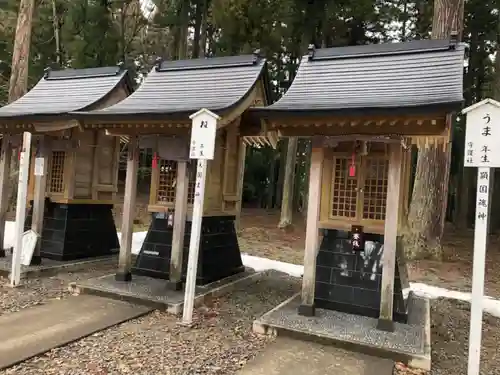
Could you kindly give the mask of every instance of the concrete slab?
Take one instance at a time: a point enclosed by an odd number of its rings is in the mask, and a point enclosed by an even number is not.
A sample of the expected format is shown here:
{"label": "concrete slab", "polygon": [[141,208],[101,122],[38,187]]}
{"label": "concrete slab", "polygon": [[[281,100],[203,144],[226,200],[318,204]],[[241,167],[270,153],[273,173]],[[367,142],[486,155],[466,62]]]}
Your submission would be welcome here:
{"label": "concrete slab", "polygon": [[247,364],[235,375],[285,375],[296,374],[319,375],[331,374],[340,375],[393,375],[394,363],[390,360],[370,356],[316,343],[279,337],[276,341],[267,347],[265,351]]}
{"label": "concrete slab", "polygon": [[120,323],[146,314],[153,309],[147,307],[134,305],[126,302],[112,300],[94,296],[76,296],[65,299],[7,314],[0,316],[0,369],[7,368],[30,358],[44,353],[54,348],[59,347]]}
{"label": "concrete slab", "polygon": [[[21,279],[44,277],[53,276],[60,272],[76,271],[102,264],[117,264],[118,256],[116,255],[109,255],[107,256],[70,261],[58,261],[45,258],[42,259],[42,264],[37,266],[21,266]],[[0,257],[0,277],[9,277],[11,272],[12,256],[9,252],[5,257]]]}
{"label": "concrete slab", "polygon": [[[71,292],[79,294],[92,294],[114,299],[123,300],[134,303],[152,307],[159,310],[174,314],[178,314],[182,313],[184,298],[184,290],[178,291],[174,291],[167,289],[165,280],[152,278],[145,276],[133,275],[132,281],[128,282],[116,281],[114,274],[87,280],[70,284]],[[203,304],[206,298],[218,297],[229,292],[242,283],[254,281],[259,278],[263,273],[248,269],[244,272],[203,286],[196,286],[195,303],[195,307]]]}
{"label": "concrete slab", "polygon": [[261,334],[286,335],[301,339],[339,346],[349,350],[402,362],[412,367],[430,370],[431,362],[430,323],[430,305],[429,300],[411,295],[409,299],[409,319],[408,324],[395,323],[395,331],[390,333],[376,329],[377,319],[343,313],[329,310],[317,309],[315,317],[306,317],[298,315],[297,311],[300,303],[300,295],[295,296],[278,306],[255,321],[253,325],[254,332]]}

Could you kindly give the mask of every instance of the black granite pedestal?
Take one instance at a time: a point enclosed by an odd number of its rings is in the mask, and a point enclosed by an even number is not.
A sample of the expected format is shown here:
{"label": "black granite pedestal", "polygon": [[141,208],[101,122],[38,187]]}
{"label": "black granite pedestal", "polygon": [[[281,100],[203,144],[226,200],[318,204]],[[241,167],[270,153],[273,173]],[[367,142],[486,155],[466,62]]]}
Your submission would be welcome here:
{"label": "black granite pedestal", "polygon": [[[315,303],[316,307],[375,318],[379,317],[381,294],[382,262],[383,246],[383,235],[364,233],[364,251],[353,251],[349,232],[333,230],[326,230],[317,257],[315,292]],[[394,310],[393,317],[394,321],[405,323],[407,319],[407,300],[403,294],[403,289],[409,287],[407,278],[406,265],[403,260],[400,248],[397,253],[394,288]]]}
{"label": "black granite pedestal", "polygon": [[[119,249],[119,243],[112,213],[113,205],[95,204],[66,204],[56,203],[46,200],[45,205],[40,253],[41,258],[46,258],[61,261],[67,261],[115,254]],[[32,203],[25,221],[25,230],[31,229],[33,209]],[[32,261],[32,265],[39,263],[40,258],[34,257]]]}
{"label": "black granite pedestal", "polygon": [[[202,220],[197,279],[197,285],[204,285],[244,271],[244,267],[242,261],[234,224],[235,216],[204,216]],[[168,222],[166,215],[161,213],[154,213],[151,224],[135,264],[131,271],[134,274],[164,279],[169,279],[173,224]],[[185,226],[185,235],[184,239],[182,277],[185,281],[187,267],[191,228],[191,219],[187,219]]]}

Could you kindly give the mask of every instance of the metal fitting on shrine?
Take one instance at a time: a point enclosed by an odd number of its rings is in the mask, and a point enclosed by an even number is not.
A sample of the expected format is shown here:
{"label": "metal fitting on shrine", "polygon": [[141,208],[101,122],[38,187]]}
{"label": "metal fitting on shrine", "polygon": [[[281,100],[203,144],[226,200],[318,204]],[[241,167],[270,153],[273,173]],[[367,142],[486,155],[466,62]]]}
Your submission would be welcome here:
{"label": "metal fitting on shrine", "polygon": [[155,60],[155,69],[156,71],[160,71],[161,67],[162,64],[164,60],[163,57],[158,56]]}
{"label": "metal fitting on shrine", "polygon": [[44,70],[44,75],[42,76],[46,79],[48,78],[50,73],[52,70],[53,69],[49,66],[50,67],[46,67]]}
{"label": "metal fitting on shrine", "polygon": [[261,55],[261,49],[256,49],[255,51],[254,49],[253,56],[253,63],[255,64],[260,60],[262,56]]}
{"label": "metal fitting on shrine", "polygon": [[309,44],[308,48],[308,52],[309,60],[313,60],[314,59],[315,51],[315,45],[313,44]]}
{"label": "metal fitting on shrine", "polygon": [[451,49],[455,49],[457,44],[458,44],[459,40],[458,39],[458,32],[456,31],[452,31],[450,35],[450,47]]}

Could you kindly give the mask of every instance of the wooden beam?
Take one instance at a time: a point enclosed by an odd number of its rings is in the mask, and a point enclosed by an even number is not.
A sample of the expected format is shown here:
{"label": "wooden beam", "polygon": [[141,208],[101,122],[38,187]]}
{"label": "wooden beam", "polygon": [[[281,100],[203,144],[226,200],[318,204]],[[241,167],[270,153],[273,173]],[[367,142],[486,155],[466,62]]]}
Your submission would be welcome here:
{"label": "wooden beam", "polygon": [[170,267],[168,287],[173,290],[182,290],[182,273],[183,255],[185,231],[185,226],[187,210],[188,190],[189,183],[188,166],[188,161],[178,161],[177,168],[176,185],[174,218]]}
{"label": "wooden beam", "polygon": [[5,256],[4,245],[6,216],[8,211],[9,201],[8,202],[9,194],[9,190],[10,168],[12,152],[12,145],[10,141],[11,136],[5,133],[2,140],[0,159],[0,257]]}
{"label": "wooden beam", "polygon": [[41,238],[43,230],[43,224],[45,205],[45,200],[46,184],[48,168],[48,156],[49,152],[46,138],[39,139],[38,150],[36,150],[34,162],[36,172],[36,167],[37,161],[41,161],[43,163],[42,174],[33,176],[35,180],[34,189],[32,223],[31,229],[40,236],[38,239],[31,261],[31,265],[37,265],[41,264],[41,258],[40,254],[41,246]]}
{"label": "wooden beam", "polygon": [[121,239],[121,243],[119,257],[118,271],[115,276],[115,279],[119,281],[131,281],[131,255],[133,228],[133,224],[136,196],[139,156],[138,137],[131,135],[128,150],[128,153],[125,189],[123,211],[122,216]]}
{"label": "wooden beam", "polygon": [[302,288],[302,295],[301,304],[299,308],[299,315],[312,316],[315,314],[314,300],[315,288],[316,262],[319,239],[319,234],[318,230],[320,209],[323,162],[324,162],[324,148],[313,143],[311,153],[311,159],[309,179],[309,187],[306,230],[304,262],[304,270]]}
{"label": "wooden beam", "polygon": [[402,125],[392,127],[388,125],[376,126],[356,126],[342,127],[335,124],[328,126],[328,124],[317,126],[287,126],[277,125],[272,130],[279,130],[280,134],[285,137],[300,137],[325,136],[366,135],[364,136],[383,135],[418,136],[425,136],[430,138],[444,136],[446,133],[444,122],[440,122],[436,125],[432,126],[430,120],[423,125],[418,127],[412,123],[406,127]]}
{"label": "wooden beam", "polygon": [[382,276],[381,293],[380,312],[378,324],[378,329],[389,331],[394,331],[393,320],[393,309],[394,283],[396,260],[396,252],[398,229],[398,220],[401,190],[399,186],[401,182],[402,165],[403,151],[401,146],[397,144],[390,144],[389,149],[388,183],[387,192],[384,238],[383,265]]}

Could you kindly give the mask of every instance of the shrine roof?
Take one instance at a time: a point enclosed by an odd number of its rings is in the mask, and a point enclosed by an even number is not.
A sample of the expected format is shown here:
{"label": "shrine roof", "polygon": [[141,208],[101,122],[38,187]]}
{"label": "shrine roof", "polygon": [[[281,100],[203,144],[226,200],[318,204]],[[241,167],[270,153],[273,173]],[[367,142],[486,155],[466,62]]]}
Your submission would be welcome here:
{"label": "shrine roof", "polygon": [[463,101],[463,93],[464,45],[447,40],[419,40],[405,43],[390,43],[319,49],[310,49],[309,54],[303,57],[295,77],[288,90],[280,100],[267,107],[253,108],[251,113],[257,113],[265,117],[277,116],[287,113],[294,115],[320,113],[338,115],[385,113],[399,109],[409,112],[427,110],[443,110],[448,112],[460,109]]}
{"label": "shrine roof", "polygon": [[19,99],[0,108],[0,120],[18,120],[23,119],[36,121],[69,114],[71,112],[87,109],[104,99],[122,83],[126,83],[131,92],[130,84],[127,71],[120,66],[106,67],[80,69],[46,70],[44,75],[34,87]]}
{"label": "shrine roof", "polygon": [[107,120],[117,121],[138,118],[155,118],[172,117],[189,119],[189,115],[203,108],[207,109],[219,115],[241,103],[251,92],[261,77],[265,75],[266,61],[256,53],[248,55],[192,59],[188,60],[166,61],[159,60],[140,86],[134,93],[122,101],[107,108],[81,113],[82,119]]}

